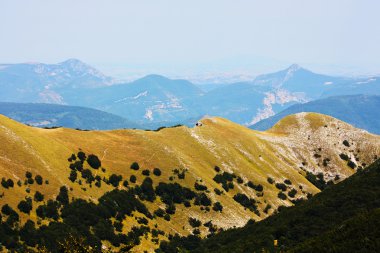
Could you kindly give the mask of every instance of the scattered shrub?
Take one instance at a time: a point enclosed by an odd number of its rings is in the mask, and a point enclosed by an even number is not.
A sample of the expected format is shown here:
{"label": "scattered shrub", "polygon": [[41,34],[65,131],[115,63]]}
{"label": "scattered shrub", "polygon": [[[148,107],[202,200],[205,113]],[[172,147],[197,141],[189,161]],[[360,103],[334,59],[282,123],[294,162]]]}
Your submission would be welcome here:
{"label": "scattered shrub", "polygon": [[283,192],[279,192],[278,194],[278,198],[283,199],[281,200],[285,200],[288,198],[286,196]]}
{"label": "scattered shrub", "polygon": [[211,200],[206,194],[202,192],[202,193],[196,196],[194,203],[195,205],[210,206],[212,204]]}
{"label": "scattered shrub", "polygon": [[353,161],[349,160],[347,163],[347,164],[351,169],[355,169],[357,167],[355,163]]}
{"label": "scattered shrub", "polygon": [[272,207],[270,204],[267,204],[265,208],[264,209],[264,213],[266,213],[267,214]]}
{"label": "scattered shrub", "polygon": [[38,185],[42,185],[43,183],[43,179],[40,175],[36,175],[35,178],[35,180]]}
{"label": "scattered shrub", "polygon": [[132,170],[139,170],[140,166],[139,165],[137,162],[133,162],[130,167]]}
{"label": "scattered shrub", "polygon": [[220,195],[224,192],[223,191],[218,189],[219,188],[214,188],[214,190],[215,194]]}
{"label": "scattered shrub", "polygon": [[267,179],[268,183],[273,184],[275,182],[273,178],[269,177]]}
{"label": "scattered shrub", "polygon": [[348,161],[349,160],[349,156],[343,153],[342,153],[339,155],[342,160]]}
{"label": "scattered shrub", "polygon": [[142,171],[142,175],[147,176],[151,175],[150,174],[150,171],[147,169]]}
{"label": "scattered shrub", "polygon": [[33,184],[34,183],[34,179],[32,178],[27,178],[27,183],[29,184]]}
{"label": "scattered shrub", "polygon": [[277,189],[281,190],[282,191],[286,191],[287,190],[287,186],[285,184],[281,183],[276,183],[275,185]]}
{"label": "scattered shrub", "polygon": [[130,178],[130,182],[132,183],[136,183],[137,179],[138,178],[134,175],[131,175]]}
{"label": "scattered shrub", "polygon": [[56,200],[62,204],[63,205],[67,205],[69,202],[68,190],[66,186],[61,186],[60,189],[59,193],[56,198]]}
{"label": "scattered shrub", "polygon": [[77,154],[78,159],[83,163],[86,159],[86,155],[83,151],[79,151]]}
{"label": "scattered shrub", "polygon": [[37,202],[43,201],[44,199],[44,195],[42,194],[38,191],[36,191],[34,195],[34,200]]}
{"label": "scattered shrub", "polygon": [[198,191],[206,191],[207,190],[207,186],[199,184],[196,182],[195,181],[194,188]]}
{"label": "scattered shrub", "polygon": [[219,202],[215,202],[213,205],[213,210],[217,212],[220,211],[218,212],[222,212],[223,208],[222,204]]}
{"label": "scattered shrub", "polygon": [[122,182],[122,176],[120,175],[113,174],[109,177],[108,182],[114,187],[118,187],[120,182],[121,180]]}
{"label": "scattered shrub", "polygon": [[158,168],[154,168],[153,170],[153,174],[156,176],[161,176],[161,170]]}
{"label": "scattered shrub", "polygon": [[236,193],[238,194],[234,195],[233,199],[237,202],[244,207],[250,209],[248,210],[253,211],[257,210],[256,201],[254,199],[250,198],[246,195],[241,193]]}
{"label": "scattered shrub", "polygon": [[99,169],[101,166],[101,162],[97,156],[92,154],[90,154],[87,159],[87,162],[91,167],[95,169]]}
{"label": "scattered shrub", "polygon": [[27,200],[21,200],[18,205],[19,206],[17,206],[20,211],[24,213],[29,214],[32,209],[32,200],[29,198],[25,199]]}
{"label": "scattered shrub", "polygon": [[71,170],[70,172],[69,179],[70,181],[75,182],[75,181],[77,178],[77,172],[75,170]]}
{"label": "scattered shrub", "polygon": [[292,189],[288,192],[288,196],[292,198],[294,198],[297,193],[297,190],[296,189]]}
{"label": "scattered shrub", "polygon": [[202,225],[201,221],[195,218],[190,217],[188,220],[190,225],[194,228],[199,227]]}

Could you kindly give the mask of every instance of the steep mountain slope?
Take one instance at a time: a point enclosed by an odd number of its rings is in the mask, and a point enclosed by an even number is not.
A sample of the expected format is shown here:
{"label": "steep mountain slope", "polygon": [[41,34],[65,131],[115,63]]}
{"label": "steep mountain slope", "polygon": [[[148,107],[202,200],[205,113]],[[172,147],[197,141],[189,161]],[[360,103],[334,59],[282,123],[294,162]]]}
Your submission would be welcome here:
{"label": "steep mountain slope", "polygon": [[[379,223],[380,201],[380,159],[368,168],[360,172],[348,179],[327,189],[311,199],[293,207],[281,209],[279,213],[259,223],[249,223],[245,227],[220,233],[200,243],[195,238],[189,238],[190,243],[186,244],[177,239],[169,245],[161,245],[165,252],[176,252],[178,246],[184,246],[197,252],[260,252],[264,251],[275,252],[378,252],[380,245],[379,241],[380,235],[378,227]],[[273,240],[277,240],[278,244],[276,248]]]}
{"label": "steep mountain slope", "polygon": [[268,129],[285,116],[302,112],[315,112],[329,115],[353,125],[353,126],[364,129],[375,134],[380,134],[380,120],[378,117],[380,105],[380,96],[360,95],[354,95],[350,96],[343,96],[331,97],[317,100],[302,104],[293,105],[277,114],[276,115],[258,122],[250,127],[251,129],[260,130],[264,130]]}
{"label": "steep mountain slope", "polygon": [[[89,199],[95,201],[105,193],[116,188],[123,189],[140,185],[155,168],[160,168],[160,176],[151,175],[157,197],[153,202],[141,199],[151,213],[158,208],[167,209],[170,222],[158,216],[149,219],[147,225],[152,228],[156,227],[164,232],[160,240],[167,238],[169,234],[178,233],[185,236],[195,229],[188,222],[189,217],[195,218],[205,223],[211,220],[214,233],[219,228],[229,228],[233,226],[243,226],[250,218],[260,220],[271,214],[280,206],[290,206],[299,199],[320,191],[317,187],[323,189],[328,180],[337,182],[353,174],[359,166],[371,163],[380,153],[380,137],[364,132],[333,118],[318,114],[297,114],[285,118],[267,132],[254,131],[221,118],[210,118],[202,120],[202,126],[192,128],[182,127],[163,129],[159,131],[128,130],[106,131],[78,131],[70,129],[42,129],[25,126],[2,116],[0,118],[0,135],[2,142],[0,149],[0,172],[6,184],[10,178],[15,182],[20,181],[20,186],[15,183],[13,187],[1,188],[0,205],[8,204],[16,211],[20,200],[33,196],[38,191],[45,195],[45,200],[55,199],[61,186],[65,185],[70,189],[69,197]],[[176,183],[191,190],[197,196],[193,202],[182,206],[181,201],[169,205],[162,193],[164,185],[158,190],[159,183]],[[101,161],[101,166],[105,170],[93,169],[82,171],[68,166],[76,161],[66,159],[77,153],[81,149],[88,157],[94,153]],[[150,250],[157,247],[149,235],[148,238],[141,238],[142,243],[134,248],[134,251]],[[134,218],[129,216],[123,221],[124,231],[128,232],[132,226],[138,225],[140,214],[136,213]],[[26,176],[26,172],[31,172],[33,176],[39,175],[50,183],[34,184]],[[35,210],[40,204],[34,202],[29,216],[20,213],[22,221],[28,218],[38,222]],[[128,186],[119,184],[118,175],[129,182]],[[100,180],[99,186],[93,185],[90,174]],[[200,226],[199,233],[205,235],[212,231]],[[71,172],[79,171],[77,177],[72,181]],[[84,169],[90,167],[88,162],[83,162]],[[133,162],[138,162],[140,169],[135,165],[130,168]],[[137,183],[130,177],[137,176]],[[147,168],[150,172],[141,172]]]}
{"label": "steep mountain slope", "polygon": [[26,124],[39,127],[60,127],[75,128],[93,130],[119,129],[126,128],[141,128],[136,124],[116,115],[93,109],[82,107],[51,104],[19,103],[14,103],[0,102],[0,113],[6,116],[23,123]]}

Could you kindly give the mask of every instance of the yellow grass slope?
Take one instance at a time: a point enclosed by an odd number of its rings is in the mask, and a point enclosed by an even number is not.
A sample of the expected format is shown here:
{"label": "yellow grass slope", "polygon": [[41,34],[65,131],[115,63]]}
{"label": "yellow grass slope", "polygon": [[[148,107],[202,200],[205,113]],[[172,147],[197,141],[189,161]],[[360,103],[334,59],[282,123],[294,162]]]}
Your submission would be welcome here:
{"label": "yellow grass slope", "polygon": [[[203,126],[190,128],[186,127],[167,128],[159,131],[127,130],[101,131],[82,131],[61,128],[55,129],[42,129],[26,126],[0,115],[0,177],[24,181],[26,171],[41,175],[49,184],[28,186],[31,193],[26,192],[27,185],[10,189],[0,188],[0,194],[4,194],[0,201],[0,206],[7,202],[16,209],[17,203],[27,196],[32,196],[36,190],[45,194],[45,198],[55,198],[60,186],[65,185],[72,189],[69,196],[95,200],[113,187],[103,184],[101,188],[89,187],[85,190],[76,183],[72,183],[68,178],[70,171],[67,159],[72,153],[76,153],[81,149],[87,154],[96,154],[101,160],[107,176],[113,173],[122,175],[125,180],[133,174],[137,176],[137,183],[141,183],[144,177],[141,173],[142,169],[160,168],[163,173],[160,177],[151,176],[155,184],[161,181],[168,182],[174,168],[188,169],[185,180],[173,179],[188,187],[193,188],[195,181],[199,180],[210,189],[209,195],[213,202],[219,201],[224,208],[222,213],[201,211],[198,207],[185,208],[180,205],[170,223],[160,220],[156,222],[165,232],[187,234],[192,230],[187,221],[189,216],[198,218],[203,222],[211,220],[219,227],[243,226],[250,217],[257,220],[264,218],[279,206],[292,204],[290,200],[282,200],[277,197],[279,190],[267,181],[269,176],[277,182],[282,182],[288,178],[292,183],[292,187],[298,190],[296,198],[306,197],[307,192],[314,194],[320,191],[304,177],[306,172],[323,173],[326,180],[334,179],[338,181],[355,172],[338,156],[345,152],[357,166],[370,164],[379,153],[380,137],[355,128],[343,122],[327,116],[313,113],[302,113],[286,117],[267,132],[254,131],[221,118],[210,118],[202,120]],[[212,179],[216,174],[213,166],[219,166],[222,170],[241,176],[245,183],[250,180],[257,184],[262,184],[264,188],[264,196],[257,196],[256,192],[243,184],[234,183],[234,189],[219,196],[214,193],[214,188],[223,189]],[[259,201],[260,216],[246,210],[231,198],[238,192],[242,192]],[[137,161],[142,168],[137,172],[130,169],[130,163]],[[164,204],[158,201],[146,204],[153,210]],[[269,204],[273,207],[266,215],[262,210]],[[350,146],[343,145],[344,139],[349,142]]]}

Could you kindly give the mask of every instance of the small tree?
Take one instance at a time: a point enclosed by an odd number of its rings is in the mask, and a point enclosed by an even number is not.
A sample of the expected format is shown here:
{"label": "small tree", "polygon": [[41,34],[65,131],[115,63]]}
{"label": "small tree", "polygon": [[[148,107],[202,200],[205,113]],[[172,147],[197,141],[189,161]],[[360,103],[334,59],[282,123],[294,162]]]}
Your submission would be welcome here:
{"label": "small tree", "polygon": [[130,167],[131,169],[135,170],[139,170],[140,167],[138,163],[137,162],[133,162]]}
{"label": "small tree", "polygon": [[28,171],[27,171],[25,175],[27,179],[28,178],[32,178],[32,173]]}
{"label": "small tree", "polygon": [[77,178],[77,172],[75,170],[71,170],[69,178],[70,181],[75,182],[75,181]]}
{"label": "small tree", "polygon": [[23,200],[19,202],[18,206],[17,206],[20,211],[25,213],[28,214],[29,214],[32,209],[32,200],[29,198],[25,199],[27,200]]}
{"label": "small tree", "polygon": [[36,191],[34,196],[34,200],[37,202],[43,201],[44,197],[45,196],[38,191]]}
{"label": "small tree", "polygon": [[43,183],[43,179],[40,175],[36,175],[35,178],[35,180],[38,185],[42,185]]}
{"label": "small tree", "polygon": [[8,189],[8,183],[6,179],[4,178],[2,178],[1,183],[1,184],[4,188]]}
{"label": "small tree", "polygon": [[201,224],[201,221],[195,218],[190,217],[188,220],[190,225],[194,228],[197,227],[201,226],[202,222]]}
{"label": "small tree", "polygon": [[135,183],[136,183],[137,178],[136,177],[135,175],[131,175],[130,178],[130,182]]}
{"label": "small tree", "polygon": [[222,212],[223,208],[223,207],[220,202],[215,202],[213,205],[213,210],[217,212],[220,211],[218,212]]}
{"label": "small tree", "polygon": [[147,176],[151,175],[150,174],[150,171],[147,169],[142,171],[142,175]]}
{"label": "small tree", "polygon": [[82,163],[86,160],[86,156],[84,152],[83,151],[79,151],[77,155],[77,156]]}
{"label": "small tree", "polygon": [[118,187],[121,180],[122,180],[122,176],[120,175],[112,174],[109,178],[108,182],[113,186],[116,187]]}
{"label": "small tree", "polygon": [[87,159],[87,162],[91,167],[95,169],[99,169],[101,166],[101,162],[97,156],[92,154],[90,154]]}
{"label": "small tree", "polygon": [[156,176],[161,176],[161,170],[158,168],[154,168],[153,170],[153,174]]}
{"label": "small tree", "polygon": [[285,200],[288,198],[286,196],[283,192],[279,192],[278,194],[278,198],[283,199],[281,200]]}
{"label": "small tree", "polygon": [[66,186],[62,186],[61,188],[60,186],[60,191],[57,197],[56,196],[56,200],[60,202],[61,204],[66,205],[70,202],[69,201],[68,190]]}

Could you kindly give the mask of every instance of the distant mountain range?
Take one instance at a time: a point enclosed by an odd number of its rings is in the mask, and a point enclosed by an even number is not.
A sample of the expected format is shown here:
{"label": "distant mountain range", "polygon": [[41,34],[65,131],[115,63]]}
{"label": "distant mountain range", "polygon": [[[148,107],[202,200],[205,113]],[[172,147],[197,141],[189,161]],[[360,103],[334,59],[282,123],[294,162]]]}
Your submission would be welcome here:
{"label": "distant mountain range", "polygon": [[358,95],[353,95],[349,96],[342,96],[330,97],[313,101],[306,103],[293,105],[277,114],[276,115],[263,120],[249,127],[256,130],[266,130],[270,128],[285,116],[301,112],[315,112],[329,115],[336,118],[351,124],[356,127],[368,130],[368,131],[376,134],[380,134],[380,120],[379,116],[380,100],[380,96]]}
{"label": "distant mountain range", "polygon": [[140,126],[121,117],[116,115],[94,109],[75,106],[71,106],[52,104],[15,103],[5,102],[0,102],[0,113],[8,117],[23,123],[26,124],[39,127],[58,127],[76,128],[84,130],[103,130],[127,128],[141,128]]}
{"label": "distant mountain range", "polygon": [[0,84],[1,88],[0,101],[9,102],[15,102],[52,103],[90,107],[115,114],[144,126],[157,127],[162,125],[185,124],[192,124],[205,115],[220,116],[248,126],[252,125],[279,112],[296,103],[302,103],[330,96],[359,94],[380,95],[380,77],[356,78],[336,77],[316,74],[297,65],[293,65],[286,69],[278,72],[259,76],[252,81],[229,84],[220,84],[216,87],[207,86],[197,85],[185,80],[171,79],[157,75],[150,75],[129,83],[120,83],[111,78],[104,75],[90,66],[76,59],[72,59],[56,64],[29,63],[19,64],[0,64]]}

